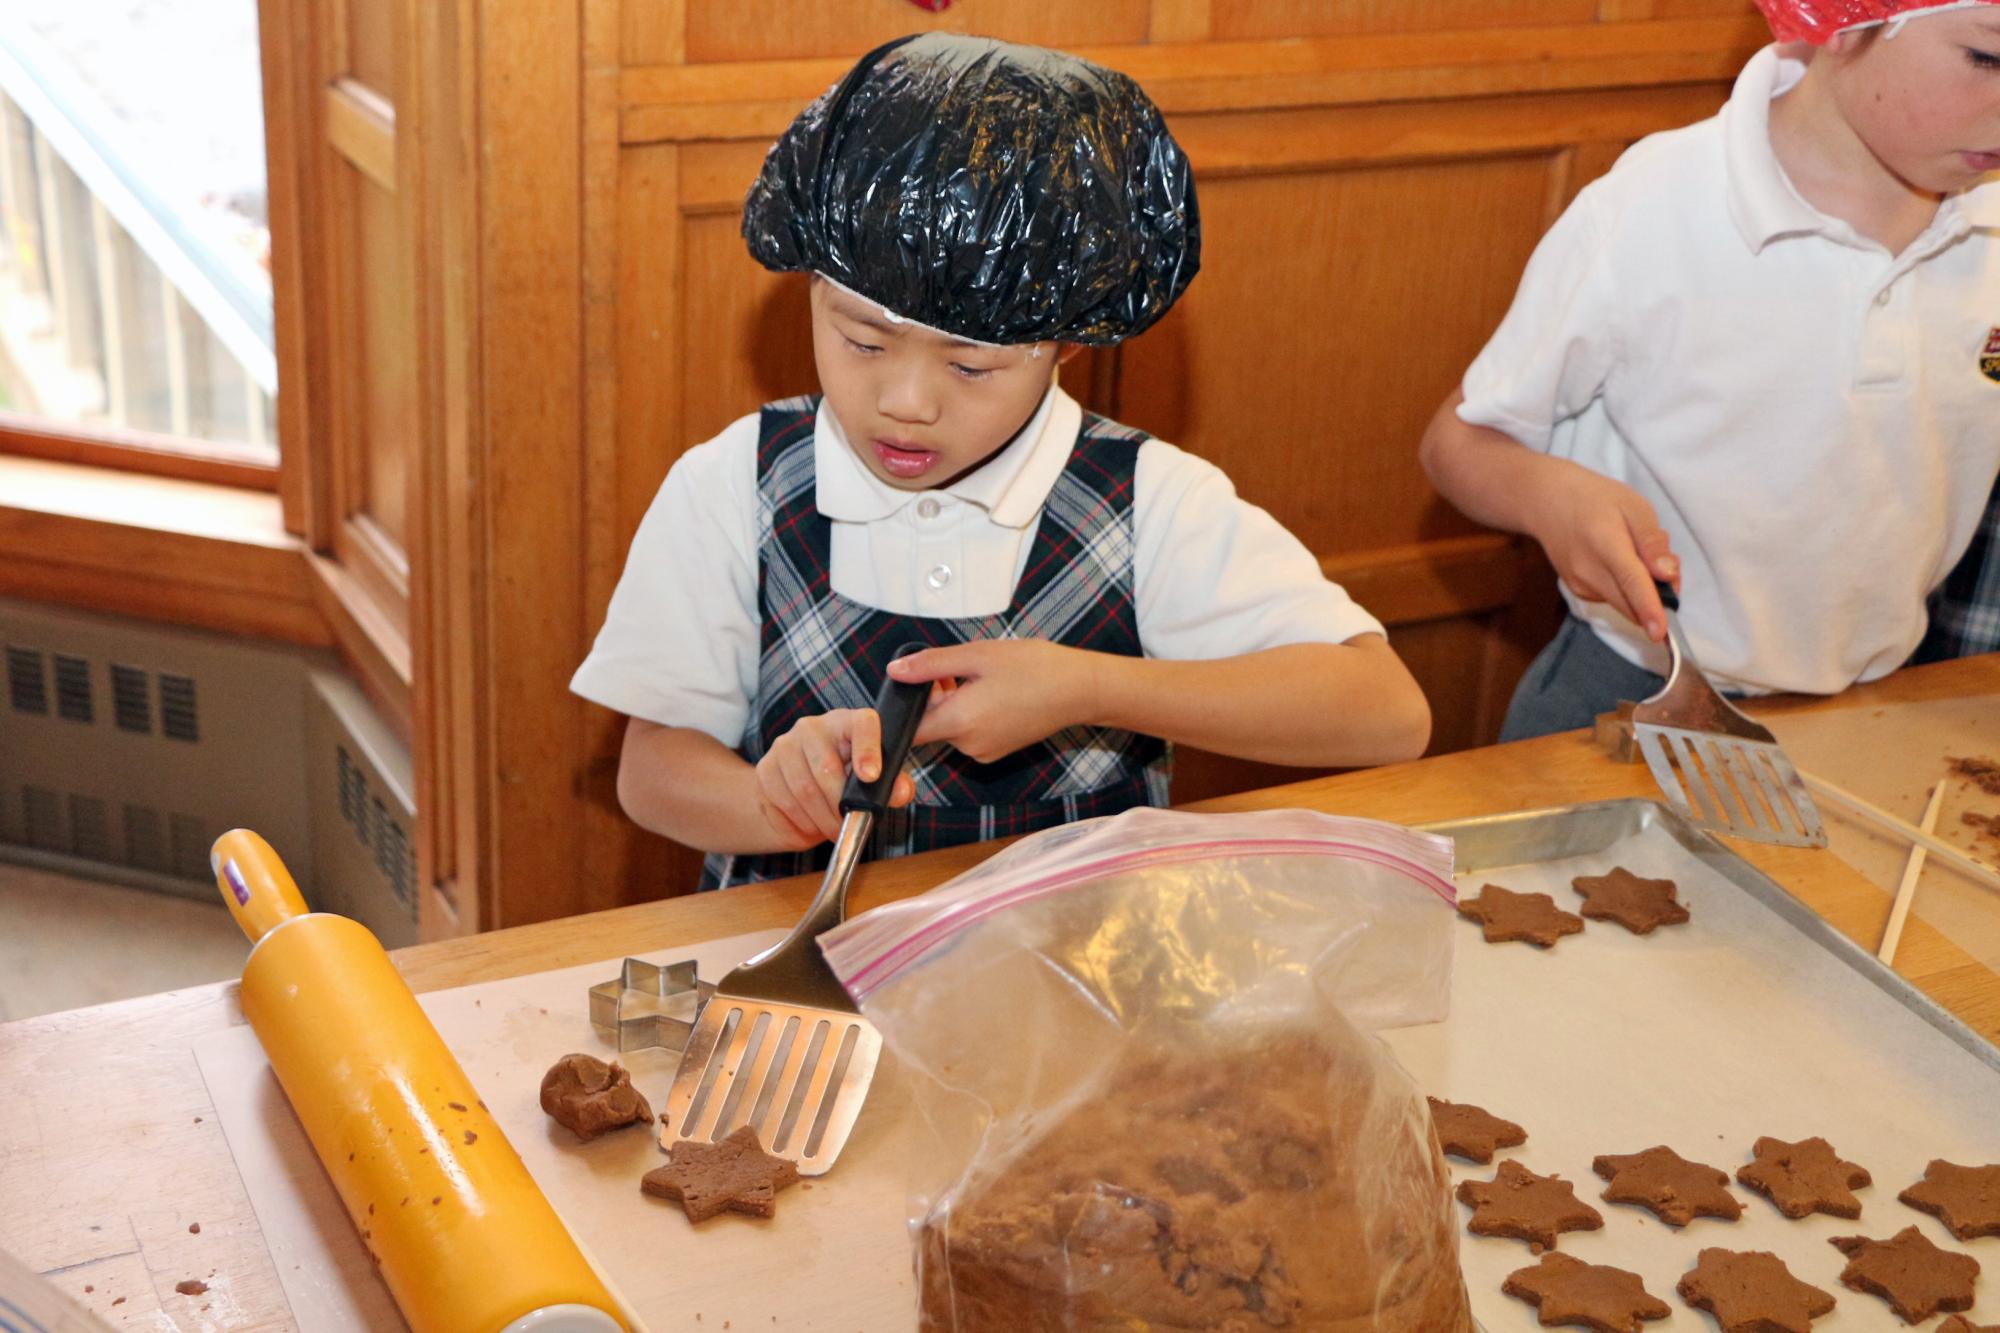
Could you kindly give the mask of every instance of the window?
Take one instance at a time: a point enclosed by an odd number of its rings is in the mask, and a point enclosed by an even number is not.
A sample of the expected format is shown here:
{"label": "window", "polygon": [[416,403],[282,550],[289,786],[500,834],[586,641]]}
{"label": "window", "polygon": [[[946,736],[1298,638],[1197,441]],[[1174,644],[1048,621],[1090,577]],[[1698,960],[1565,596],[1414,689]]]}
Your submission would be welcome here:
{"label": "window", "polygon": [[0,449],[274,487],[276,383],[256,0],[6,0],[0,7]]}

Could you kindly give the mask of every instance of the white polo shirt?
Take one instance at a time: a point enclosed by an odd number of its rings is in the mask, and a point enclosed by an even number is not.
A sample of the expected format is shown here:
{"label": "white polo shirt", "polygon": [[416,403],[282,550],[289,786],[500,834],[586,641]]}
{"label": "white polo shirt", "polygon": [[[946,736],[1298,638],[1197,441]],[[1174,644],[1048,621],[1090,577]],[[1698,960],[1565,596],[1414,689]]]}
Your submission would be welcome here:
{"label": "white polo shirt", "polygon": [[[1718,118],[1642,140],[1573,203],[1536,250],[1505,321],[1465,375],[1461,418],[1629,484],[1654,505],[1683,565],[1682,621],[1703,668],[1741,690],[1832,693],[1897,669],[1925,631],[1924,601],[1965,550],[2000,468],[2000,384],[1981,373],[1981,353],[2000,324],[2000,181],[1948,199],[1924,234],[1899,256],[1812,207],[1791,187],[1770,145],[1769,109],[1805,72],[1786,47],[1768,47],[1749,63]],[[1564,591],[1572,609],[1623,657],[1660,672],[1665,654],[1618,614]]]}
{"label": "white polo shirt", "polygon": [[[628,716],[703,730],[731,748],[740,743],[753,707],[759,667],[757,450],[759,417],[752,413],[682,457],[672,468],[637,532],[595,646],[570,683],[574,692]],[[1046,498],[1070,456],[1083,417],[1079,405],[1059,388],[1051,388],[1028,425],[985,466],[943,489],[910,493],[884,484],[853,454],[830,410],[822,404],[815,423],[816,505],[831,521],[831,585],[842,596],[895,613],[942,619],[993,615],[1007,610],[1031,549]],[[1140,446],[1134,481],[1135,608],[1142,649],[1149,657],[1212,660],[1299,642],[1342,642],[1383,627],[1322,574],[1310,551],[1265,511],[1240,499],[1220,469],[1163,441],[1149,440]]]}

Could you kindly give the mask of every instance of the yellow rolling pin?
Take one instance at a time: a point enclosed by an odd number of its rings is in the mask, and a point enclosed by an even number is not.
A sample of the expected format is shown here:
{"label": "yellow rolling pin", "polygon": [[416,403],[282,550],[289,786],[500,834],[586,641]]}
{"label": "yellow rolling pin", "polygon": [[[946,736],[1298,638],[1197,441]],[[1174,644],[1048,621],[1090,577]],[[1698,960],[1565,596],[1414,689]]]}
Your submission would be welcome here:
{"label": "yellow rolling pin", "polygon": [[260,835],[239,828],[217,839],[210,858],[226,905],[254,945],[242,976],[241,1006],[342,1201],[414,1333],[619,1333],[632,1323],[586,1259],[372,933],[349,917],[310,912],[278,855]]}

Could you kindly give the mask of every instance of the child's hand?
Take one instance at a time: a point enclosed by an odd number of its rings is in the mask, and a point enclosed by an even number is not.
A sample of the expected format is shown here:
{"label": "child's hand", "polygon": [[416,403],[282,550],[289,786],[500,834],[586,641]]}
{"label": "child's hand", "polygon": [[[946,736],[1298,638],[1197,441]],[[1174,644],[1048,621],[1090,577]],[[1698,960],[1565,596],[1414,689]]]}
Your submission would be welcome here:
{"label": "child's hand", "polygon": [[1543,494],[1532,530],[1566,585],[1584,601],[1605,603],[1643,629],[1656,643],[1666,636],[1666,614],[1654,584],[1656,578],[1679,587],[1680,565],[1652,506],[1629,486],[1576,465],[1565,467]]}
{"label": "child's hand", "polygon": [[[764,818],[792,850],[805,850],[837,836],[842,817],[838,806],[850,767],[864,782],[877,779],[882,765],[880,717],[873,709],[847,709],[805,718],[776,740],[755,767],[756,788]],[[907,773],[897,774],[889,804],[893,807],[907,805],[914,797],[914,783]]]}
{"label": "child's hand", "polygon": [[978,762],[991,762],[1089,718],[1089,653],[1036,639],[982,641],[926,650],[891,662],[889,675],[902,682],[933,682],[935,687],[914,744],[947,743]]}

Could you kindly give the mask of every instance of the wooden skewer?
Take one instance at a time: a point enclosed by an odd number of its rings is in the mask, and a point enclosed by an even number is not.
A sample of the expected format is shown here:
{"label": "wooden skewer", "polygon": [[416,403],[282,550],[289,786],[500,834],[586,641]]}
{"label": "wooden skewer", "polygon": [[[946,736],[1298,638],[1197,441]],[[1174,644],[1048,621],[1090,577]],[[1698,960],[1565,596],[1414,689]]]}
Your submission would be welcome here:
{"label": "wooden skewer", "polygon": [[1814,793],[1843,806],[1889,832],[1926,849],[1933,856],[1948,863],[1969,877],[1989,888],[2000,891],[2000,872],[1931,834],[1921,830],[1816,776],[1801,773],[1802,778]]}
{"label": "wooden skewer", "polygon": [[[1920,843],[1912,846],[1877,953],[1878,960],[1892,965],[1929,849]],[[1942,779],[1932,789],[1918,827],[1925,834],[1931,834],[1935,829],[1946,785]]]}

